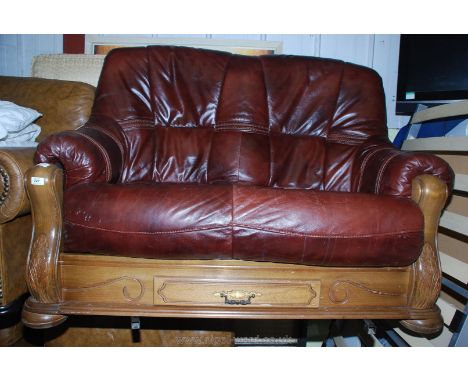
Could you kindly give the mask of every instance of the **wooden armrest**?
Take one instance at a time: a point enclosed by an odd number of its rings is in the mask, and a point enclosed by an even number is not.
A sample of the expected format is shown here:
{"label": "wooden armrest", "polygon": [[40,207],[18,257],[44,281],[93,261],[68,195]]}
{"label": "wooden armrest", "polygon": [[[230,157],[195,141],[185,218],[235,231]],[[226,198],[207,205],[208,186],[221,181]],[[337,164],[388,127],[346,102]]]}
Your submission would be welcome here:
{"label": "wooden armrest", "polygon": [[49,164],[38,164],[27,172],[25,180],[27,193],[30,199],[33,222],[33,235],[29,253],[26,275],[29,290],[36,300],[47,303],[57,303],[61,299],[58,270],[58,260],[61,248],[63,219],[62,212],[63,190],[63,173],[59,167]]}

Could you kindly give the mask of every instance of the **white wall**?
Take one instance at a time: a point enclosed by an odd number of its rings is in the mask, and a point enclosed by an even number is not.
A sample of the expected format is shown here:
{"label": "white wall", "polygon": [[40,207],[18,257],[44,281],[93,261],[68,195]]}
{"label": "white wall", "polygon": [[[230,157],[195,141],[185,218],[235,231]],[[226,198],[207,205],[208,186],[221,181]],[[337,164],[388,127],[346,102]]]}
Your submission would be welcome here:
{"label": "white wall", "polygon": [[[335,58],[374,68],[382,77],[386,95],[388,127],[392,129],[397,129],[405,125],[409,118],[395,115],[397,77],[399,46],[399,35],[292,35],[288,34],[268,35],[263,34],[245,35],[199,35],[125,35],[129,37],[139,37],[143,38],[155,37],[174,38],[181,37],[225,39],[242,39],[283,41],[283,54],[304,55]],[[26,76],[30,75],[32,57],[39,54],[63,52],[63,35],[0,35],[0,75]],[[394,136],[394,132],[389,135]]]}
{"label": "white wall", "polygon": [[19,76],[30,76],[31,70],[32,59],[35,55],[50,53],[63,53],[63,35],[47,35],[43,34],[31,35],[12,35],[0,35],[0,75]]}

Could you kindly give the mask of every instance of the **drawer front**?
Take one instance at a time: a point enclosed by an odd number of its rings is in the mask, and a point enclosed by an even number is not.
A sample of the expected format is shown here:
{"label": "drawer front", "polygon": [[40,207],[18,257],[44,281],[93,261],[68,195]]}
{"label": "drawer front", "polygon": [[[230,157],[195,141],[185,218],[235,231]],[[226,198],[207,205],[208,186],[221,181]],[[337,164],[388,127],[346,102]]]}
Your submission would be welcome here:
{"label": "drawer front", "polygon": [[319,306],[320,290],[320,281],[314,280],[297,280],[292,282],[285,280],[204,280],[187,278],[165,277],[155,276],[154,281],[154,305],[179,305],[183,306],[194,305],[220,306],[227,305],[237,306],[241,305],[247,307],[254,306],[271,307],[304,307],[315,308]]}

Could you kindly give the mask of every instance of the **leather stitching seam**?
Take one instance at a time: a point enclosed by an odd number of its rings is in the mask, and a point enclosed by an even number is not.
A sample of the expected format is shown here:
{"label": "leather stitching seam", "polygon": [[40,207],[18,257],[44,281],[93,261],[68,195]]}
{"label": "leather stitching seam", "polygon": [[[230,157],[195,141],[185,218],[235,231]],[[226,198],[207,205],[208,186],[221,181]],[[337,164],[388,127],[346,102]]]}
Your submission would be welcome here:
{"label": "leather stitching seam", "polygon": [[112,176],[111,171],[111,166],[110,159],[107,152],[106,151],[101,144],[99,144],[96,140],[81,132],[75,131],[75,133],[86,138],[96,146],[103,156],[104,158],[106,169],[106,181],[108,182],[110,181]]}
{"label": "leather stitching seam", "polygon": [[159,231],[147,232],[149,231],[123,231],[110,229],[99,227],[93,227],[78,223],[75,223],[65,219],[65,223],[89,229],[109,232],[113,232],[121,234],[135,234],[154,235],[195,232],[201,231],[216,230],[231,227],[231,231],[235,228],[242,228],[253,229],[266,232],[275,233],[292,236],[315,238],[349,239],[356,238],[382,237],[409,234],[419,234],[422,232],[418,230],[410,230],[385,233],[378,233],[358,235],[340,235],[318,234],[309,234],[299,233],[281,230],[269,229],[252,225],[237,224],[215,225],[210,227],[190,228],[177,230]]}
{"label": "leather stitching seam", "polygon": [[307,234],[287,231],[274,229],[270,229],[253,225],[236,224],[235,226],[239,228],[244,228],[253,229],[266,232],[277,233],[286,235],[303,237],[318,238],[327,238],[344,239],[359,238],[380,237],[400,235],[404,234],[421,233],[421,231],[417,230],[409,230],[393,232],[381,233],[376,233],[357,235],[344,235],[322,234]]}
{"label": "leather stitching seam", "polygon": [[91,126],[86,126],[85,129],[88,129],[97,131],[105,135],[111,139],[118,147],[121,154],[122,159],[123,161],[124,155],[124,150],[122,145],[116,138],[113,134],[103,128],[99,126],[95,126],[89,127]]}
{"label": "leather stitching seam", "polygon": [[222,80],[218,97],[218,101],[216,107],[215,116],[214,120],[215,126],[217,125],[217,121],[218,117],[220,102],[221,104],[222,93],[224,89],[225,81],[229,66],[230,66],[232,57],[229,57],[229,58],[226,62],[224,69]]}
{"label": "leather stitching seam", "polygon": [[337,92],[333,114],[331,115],[330,122],[326,128],[326,132],[327,140],[330,133],[330,130],[333,125],[335,115],[337,110],[338,102],[339,99],[341,94],[342,89],[342,85],[344,74],[345,68],[344,63],[342,64],[341,73],[340,80],[339,80]]}
{"label": "leather stitching seam", "polygon": [[151,232],[145,231],[124,231],[104,228],[100,227],[96,227],[88,226],[83,224],[72,222],[66,219],[63,221],[67,224],[73,225],[88,229],[102,231],[119,233],[120,234],[132,234],[155,235],[160,235],[178,233],[196,232],[201,231],[216,230],[224,228],[228,228],[231,224],[223,225],[217,225],[209,227],[189,228],[176,230],[160,231],[155,231]]}
{"label": "leather stitching seam", "polygon": [[390,161],[400,154],[398,153],[393,153],[390,157],[386,159],[384,163],[382,165],[377,176],[377,179],[375,189],[375,194],[379,194],[379,190],[381,185],[382,180],[384,171],[385,171]]}
{"label": "leather stitching seam", "polygon": [[268,95],[267,87],[266,82],[267,84],[263,60],[259,57],[260,64],[262,68],[262,70],[264,85],[266,99],[265,99],[267,115],[268,126],[268,130],[269,132],[271,128],[270,113],[270,109],[268,99],[269,98]]}
{"label": "leather stitching seam", "polygon": [[391,148],[383,147],[385,148],[380,148],[370,151],[365,157],[360,167],[359,178],[357,189],[358,193],[360,190],[362,185],[362,181],[364,176],[364,170],[371,157],[378,153],[382,151],[388,150],[392,150]]}

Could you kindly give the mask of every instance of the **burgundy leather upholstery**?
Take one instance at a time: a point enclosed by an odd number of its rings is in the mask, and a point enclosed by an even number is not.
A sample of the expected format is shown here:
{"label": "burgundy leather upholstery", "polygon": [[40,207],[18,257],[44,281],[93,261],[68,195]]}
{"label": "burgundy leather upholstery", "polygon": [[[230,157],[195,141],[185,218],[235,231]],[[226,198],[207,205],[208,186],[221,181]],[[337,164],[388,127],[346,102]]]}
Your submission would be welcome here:
{"label": "burgundy leather upholstery", "polygon": [[[186,183],[139,183],[119,184],[95,183],[79,185],[68,190],[65,200],[66,247],[71,251],[80,251],[83,247],[93,253],[107,253],[167,259],[208,258],[228,259],[263,260],[294,263],[348,266],[362,261],[365,265],[398,265],[414,261],[422,245],[422,217],[416,205],[410,200],[359,193],[322,192],[310,190],[286,190],[253,186],[221,184],[213,185]],[[397,227],[394,221],[400,221]]]}
{"label": "burgundy leather upholstery", "polygon": [[446,163],[435,156],[399,152],[387,139],[384,94],[379,76],[370,69],[334,60],[288,56],[247,57],[218,52],[176,47],[119,48],[108,55],[100,79],[90,121],[80,130],[52,135],[38,146],[36,162],[59,162],[65,170],[65,208],[66,230],[65,250],[163,258],[231,258],[331,265],[406,265],[418,258],[422,245],[422,215],[410,198],[412,178],[422,174],[434,174],[451,186],[453,173]]}

